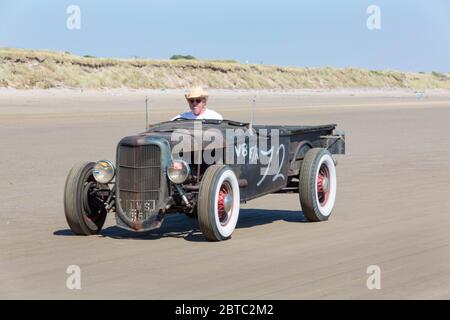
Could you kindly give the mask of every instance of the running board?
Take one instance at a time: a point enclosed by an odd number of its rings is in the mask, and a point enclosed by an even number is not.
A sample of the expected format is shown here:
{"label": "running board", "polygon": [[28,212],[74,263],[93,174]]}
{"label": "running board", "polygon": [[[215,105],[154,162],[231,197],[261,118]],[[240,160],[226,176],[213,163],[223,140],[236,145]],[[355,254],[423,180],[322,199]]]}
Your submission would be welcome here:
{"label": "running board", "polygon": [[283,188],[275,192],[272,193],[299,193],[299,191],[298,187],[287,187]]}

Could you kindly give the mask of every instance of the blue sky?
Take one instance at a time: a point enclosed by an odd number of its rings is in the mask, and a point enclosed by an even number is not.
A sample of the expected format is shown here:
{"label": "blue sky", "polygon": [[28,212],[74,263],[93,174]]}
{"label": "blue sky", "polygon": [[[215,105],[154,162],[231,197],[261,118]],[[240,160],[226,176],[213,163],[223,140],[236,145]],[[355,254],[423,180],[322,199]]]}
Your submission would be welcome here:
{"label": "blue sky", "polygon": [[[67,51],[80,55],[91,55],[101,57],[125,57],[168,58],[173,54],[191,54],[199,58],[212,59],[233,59],[243,62],[315,67],[319,66],[358,67],[373,69],[383,69],[450,72],[450,0],[353,0],[269,1],[205,0],[177,1],[173,0],[153,1],[52,0],[0,0],[0,46]],[[66,26],[67,15],[66,10],[69,5],[78,5],[81,10],[81,30],[69,30]],[[378,5],[381,11],[381,30],[369,30],[365,24],[369,16],[366,12],[368,5]]]}

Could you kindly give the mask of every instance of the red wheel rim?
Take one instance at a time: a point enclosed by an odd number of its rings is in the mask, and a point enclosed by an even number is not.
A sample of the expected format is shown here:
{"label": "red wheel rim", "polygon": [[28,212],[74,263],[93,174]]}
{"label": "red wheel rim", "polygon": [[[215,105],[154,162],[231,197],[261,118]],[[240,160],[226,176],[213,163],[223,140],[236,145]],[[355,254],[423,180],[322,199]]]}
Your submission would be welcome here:
{"label": "red wheel rim", "polygon": [[321,206],[325,206],[329,198],[331,186],[330,176],[330,172],[328,167],[324,162],[320,167],[316,180],[317,182],[316,186],[318,199]]}
{"label": "red wheel rim", "polygon": [[[217,205],[219,222],[220,222],[222,226],[227,225],[230,220],[232,214],[233,208],[233,194],[231,186],[228,182],[223,182],[219,190],[219,192],[217,198]],[[231,201],[231,207],[229,203],[229,202]]]}

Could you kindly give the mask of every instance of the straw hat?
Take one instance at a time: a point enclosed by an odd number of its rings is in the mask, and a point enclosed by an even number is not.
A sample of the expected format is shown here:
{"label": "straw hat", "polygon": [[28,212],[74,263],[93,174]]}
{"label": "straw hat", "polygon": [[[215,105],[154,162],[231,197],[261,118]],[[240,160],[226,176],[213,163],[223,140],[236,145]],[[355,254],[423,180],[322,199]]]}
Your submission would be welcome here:
{"label": "straw hat", "polygon": [[203,97],[207,98],[208,96],[207,90],[206,92],[203,88],[204,87],[198,86],[196,86],[189,89],[188,93],[185,94],[186,99],[197,98]]}

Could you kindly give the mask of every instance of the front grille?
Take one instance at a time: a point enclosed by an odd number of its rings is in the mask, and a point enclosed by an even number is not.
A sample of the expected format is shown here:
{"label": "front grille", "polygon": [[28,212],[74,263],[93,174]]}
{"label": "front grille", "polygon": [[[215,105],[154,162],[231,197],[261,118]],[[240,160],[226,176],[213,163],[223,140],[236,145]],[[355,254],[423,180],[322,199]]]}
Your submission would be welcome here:
{"label": "front grille", "polygon": [[128,217],[133,220],[140,220],[145,219],[145,214],[154,211],[155,207],[159,200],[161,180],[161,151],[158,145],[143,145],[141,146],[119,146],[118,153],[118,182],[119,200],[121,208]]}

